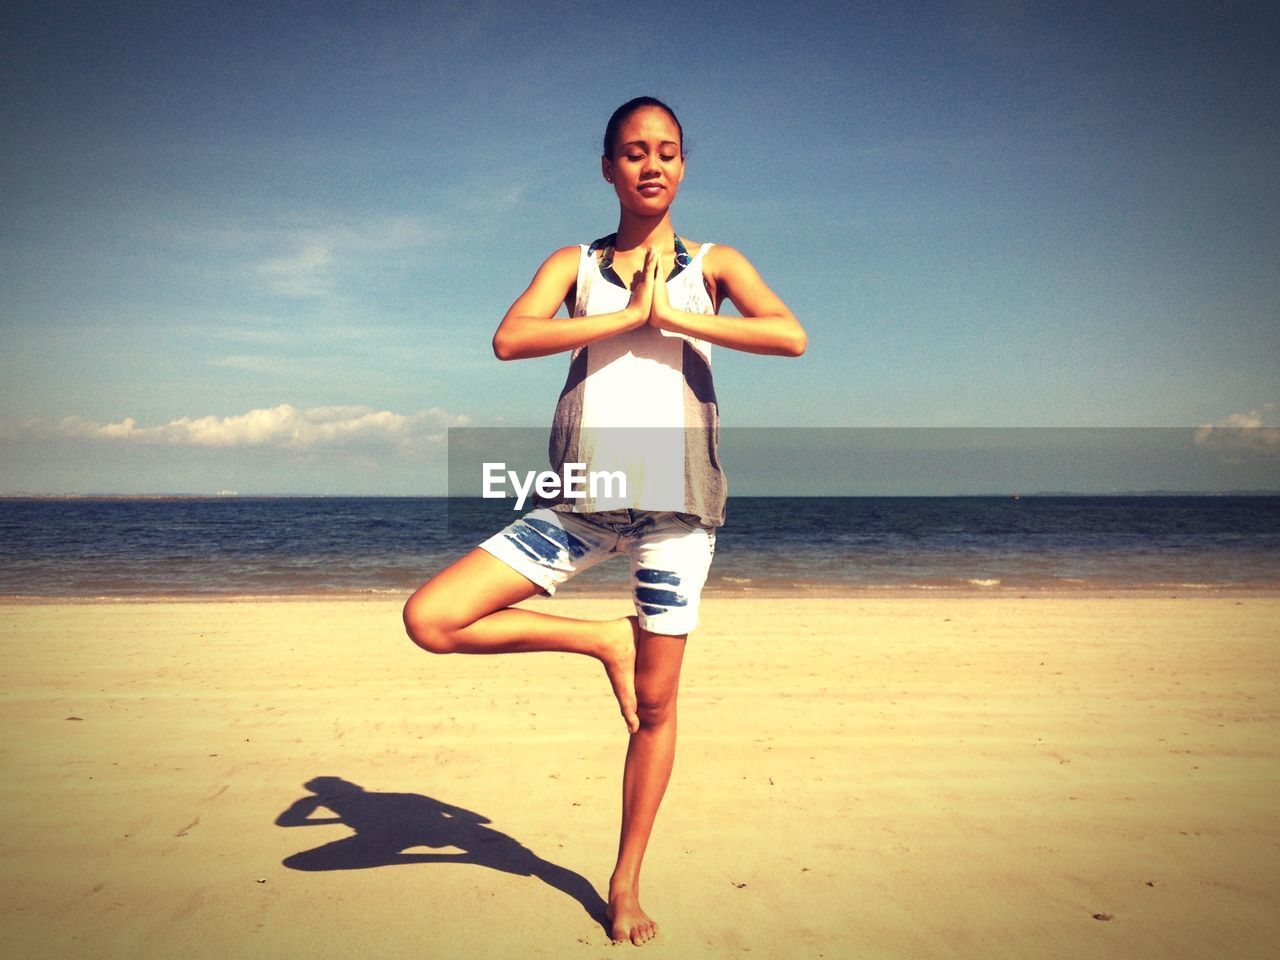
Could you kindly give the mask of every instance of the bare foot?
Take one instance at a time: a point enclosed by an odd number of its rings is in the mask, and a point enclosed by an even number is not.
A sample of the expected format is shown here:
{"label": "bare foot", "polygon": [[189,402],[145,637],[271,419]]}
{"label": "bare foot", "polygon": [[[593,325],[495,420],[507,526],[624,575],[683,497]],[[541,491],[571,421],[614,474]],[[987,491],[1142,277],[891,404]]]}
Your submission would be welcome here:
{"label": "bare foot", "polygon": [[658,932],[657,924],[641,909],[636,894],[632,893],[611,894],[607,910],[607,915],[611,925],[611,936],[614,942],[630,941],[638,946],[656,937]]}
{"label": "bare foot", "polygon": [[639,630],[637,617],[631,616],[610,622],[605,645],[600,655],[629,732],[634,734],[639,728],[635,687],[635,671],[636,649]]}

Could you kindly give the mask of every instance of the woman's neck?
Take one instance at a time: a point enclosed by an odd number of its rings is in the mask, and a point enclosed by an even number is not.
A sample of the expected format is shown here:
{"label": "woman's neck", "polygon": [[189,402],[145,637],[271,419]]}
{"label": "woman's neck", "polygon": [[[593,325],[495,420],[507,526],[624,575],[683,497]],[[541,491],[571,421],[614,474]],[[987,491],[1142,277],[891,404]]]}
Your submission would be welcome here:
{"label": "woman's neck", "polygon": [[641,247],[653,247],[662,252],[673,252],[675,232],[668,213],[656,218],[637,218],[628,216],[624,213],[619,224],[614,245],[616,249],[625,251]]}

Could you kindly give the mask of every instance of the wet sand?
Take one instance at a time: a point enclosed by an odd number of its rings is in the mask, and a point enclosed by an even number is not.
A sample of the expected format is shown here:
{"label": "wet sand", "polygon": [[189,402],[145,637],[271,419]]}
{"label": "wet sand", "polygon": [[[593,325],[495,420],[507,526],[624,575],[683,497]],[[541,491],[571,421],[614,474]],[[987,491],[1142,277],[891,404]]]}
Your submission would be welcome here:
{"label": "wet sand", "polygon": [[[398,601],[0,604],[3,675],[0,882],[5,949],[11,956],[596,958],[634,951],[667,958],[782,957],[1274,957],[1280,940],[1280,597],[964,597],[709,599],[685,659],[676,768],[646,861],[642,902],[662,927],[658,940],[641,948],[611,945],[598,917],[615,850],[625,730],[598,663],[564,656],[430,657],[402,637]],[[626,601],[566,597],[532,605],[574,617],[624,614]]]}

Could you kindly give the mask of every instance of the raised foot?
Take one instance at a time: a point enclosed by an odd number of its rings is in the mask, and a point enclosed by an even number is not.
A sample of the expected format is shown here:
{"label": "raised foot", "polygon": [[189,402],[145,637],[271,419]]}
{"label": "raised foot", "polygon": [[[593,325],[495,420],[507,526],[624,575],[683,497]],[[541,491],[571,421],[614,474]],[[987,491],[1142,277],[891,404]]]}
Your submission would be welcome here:
{"label": "raised foot", "polygon": [[639,946],[656,937],[658,932],[658,926],[640,907],[637,896],[632,894],[611,895],[607,910],[607,915],[610,922],[611,936],[615,943],[629,940],[633,944]]}
{"label": "raised foot", "polygon": [[635,672],[636,652],[639,630],[637,617],[631,616],[610,622],[605,644],[600,656],[629,732],[634,734],[639,728],[635,687]]}

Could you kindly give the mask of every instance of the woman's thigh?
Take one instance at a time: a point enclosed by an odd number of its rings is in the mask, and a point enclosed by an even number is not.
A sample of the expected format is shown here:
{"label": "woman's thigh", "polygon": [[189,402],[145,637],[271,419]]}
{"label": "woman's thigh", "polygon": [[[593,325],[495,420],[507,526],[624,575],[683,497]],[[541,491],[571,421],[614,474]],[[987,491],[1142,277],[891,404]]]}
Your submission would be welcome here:
{"label": "woman's thigh", "polygon": [[428,619],[442,627],[454,629],[464,627],[492,613],[544,592],[543,588],[478,546],[434,576],[411,596],[405,608],[405,620]]}
{"label": "woman's thigh", "polygon": [[701,596],[714,553],[715,530],[694,525],[677,518],[672,513],[658,513],[653,516],[653,521],[626,544],[631,559],[633,596],[641,628],[656,634],[675,636],[687,635],[697,626]]}

